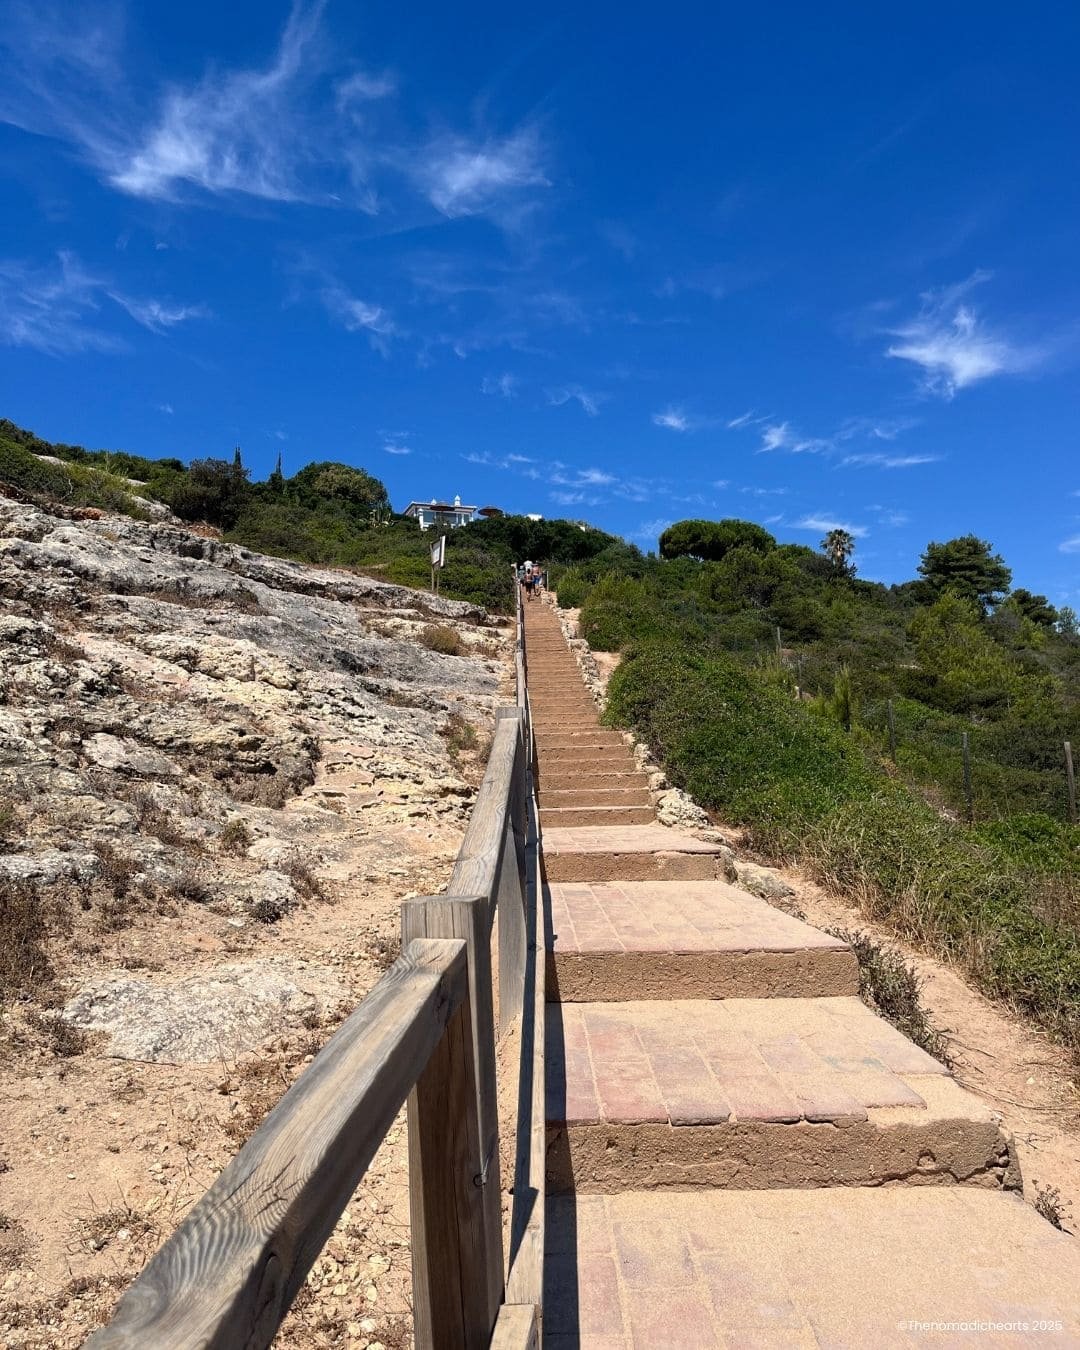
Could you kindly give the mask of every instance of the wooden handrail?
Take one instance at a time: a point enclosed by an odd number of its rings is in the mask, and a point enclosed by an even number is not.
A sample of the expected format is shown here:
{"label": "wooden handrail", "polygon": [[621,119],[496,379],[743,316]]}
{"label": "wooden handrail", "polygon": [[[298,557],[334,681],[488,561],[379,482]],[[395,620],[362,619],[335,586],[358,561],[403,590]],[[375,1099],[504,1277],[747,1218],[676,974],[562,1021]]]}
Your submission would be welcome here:
{"label": "wooden handrail", "polygon": [[223,1350],[267,1346],[406,1097],[425,1070],[453,1016],[467,1000],[466,943],[456,940],[412,942],[292,1087],[139,1276],[119,1304],[112,1323],[89,1338],[91,1350],[206,1347]]}

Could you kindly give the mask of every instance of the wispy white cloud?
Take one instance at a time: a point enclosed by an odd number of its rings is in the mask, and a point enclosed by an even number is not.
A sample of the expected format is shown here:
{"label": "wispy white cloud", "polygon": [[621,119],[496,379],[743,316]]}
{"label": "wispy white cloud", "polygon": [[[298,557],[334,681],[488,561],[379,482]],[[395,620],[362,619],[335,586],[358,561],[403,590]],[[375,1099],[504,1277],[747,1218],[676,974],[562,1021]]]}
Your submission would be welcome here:
{"label": "wispy white cloud", "polygon": [[202,305],[178,305],[156,299],[132,297],[114,288],[108,279],[90,272],[72,252],[60,251],[54,263],[36,267],[16,260],[0,261],[0,341],[12,346],[26,346],[57,355],[89,350],[121,351],[127,348],[121,337],[103,329],[95,316],[101,313],[103,300],[111,300],[147,329],[159,334],[189,319],[209,316],[209,311]]}
{"label": "wispy white cloud", "polygon": [[1080,553],[1080,534],[1079,534],[1066,539],[1059,544],[1059,551],[1067,554]]}
{"label": "wispy white cloud", "polygon": [[599,505],[601,499],[581,491],[559,489],[550,491],[549,497],[558,504],[566,506],[573,505]]}
{"label": "wispy white cloud", "polygon": [[642,523],[633,533],[633,537],[651,542],[656,541],[663,532],[675,523],[673,519],[665,518],[656,518]]}
{"label": "wispy white cloud", "polygon": [[481,384],[481,391],[488,395],[497,395],[507,399],[513,398],[516,394],[519,382],[518,377],[511,373],[505,372],[497,376],[493,375],[485,376]]}
{"label": "wispy white cloud", "polygon": [[394,456],[407,456],[413,453],[412,448],[404,444],[389,442],[385,442],[382,448],[384,453]]}
{"label": "wispy white cloud", "polygon": [[825,534],[834,529],[840,529],[845,530],[857,538],[862,538],[868,535],[869,531],[868,527],[840,520],[826,513],[809,514],[794,523],[794,528],[818,532]]}
{"label": "wispy white cloud", "polygon": [[1043,353],[1033,347],[1020,346],[987,325],[964,299],[968,292],[989,279],[990,273],[978,270],[963,282],[940,290],[923,293],[920,313],[907,323],[888,331],[895,340],[886,350],[887,356],[912,362],[921,368],[923,386],[926,391],[950,400],[960,390],[980,381],[1002,374],[1022,372],[1036,366],[1043,358]]}
{"label": "wispy white cloud", "polygon": [[547,148],[536,124],[524,125],[505,134],[440,132],[437,136],[405,135],[381,108],[398,90],[394,72],[363,70],[346,61],[324,19],[328,0],[294,0],[273,54],[264,63],[244,67],[209,61],[203,73],[147,94],[144,75],[125,46],[126,13],[121,0],[99,0],[81,7],[50,0],[10,0],[0,44],[8,49],[0,96],[0,119],[34,132],[57,136],[76,146],[101,179],[122,193],[154,202],[244,196],[280,203],[314,203],[377,214],[383,207],[382,193],[409,185],[446,218],[487,214],[510,227],[527,207],[528,190],[549,187]]}
{"label": "wispy white cloud", "polygon": [[872,452],[867,452],[849,455],[840,460],[840,466],[865,467],[877,467],[887,469],[903,469],[941,461],[941,456],[926,454],[893,455]]}
{"label": "wispy white cloud", "polygon": [[395,93],[397,89],[397,77],[390,72],[375,74],[363,71],[356,71],[335,85],[335,102],[339,111],[353,110],[356,105],[381,100]]}
{"label": "wispy white cloud", "polygon": [[153,332],[162,333],[190,319],[211,317],[209,309],[203,305],[174,305],[152,299],[142,300],[129,297],[115,291],[108,291],[109,297],[127,311],[134,320]]}
{"label": "wispy white cloud", "polygon": [[209,72],[200,82],[188,88],[174,87],[166,94],[155,122],[132,147],[116,147],[106,158],[106,174],[112,185],[131,195],[153,199],[172,199],[184,185],[215,194],[235,192],[277,201],[302,201],[313,195],[304,183],[316,133],[302,107],[303,96],[314,73],[311,67],[325,0],[310,4],[294,3],[273,60],[265,68]]}
{"label": "wispy white cloud", "polygon": [[578,384],[574,384],[546,391],[549,404],[553,406],[562,406],[571,401],[577,401],[588,416],[595,417],[599,412],[601,404],[606,400],[607,395],[589,392]]}
{"label": "wispy white cloud", "polygon": [[328,313],[350,332],[367,331],[374,345],[379,349],[386,351],[386,339],[396,334],[396,326],[389,312],[383,307],[355,297],[341,284],[334,282],[322,286],[320,298]]}
{"label": "wispy white cloud", "polygon": [[691,420],[682,408],[672,406],[660,412],[652,414],[652,422],[657,426],[680,432],[685,432],[691,429]]}
{"label": "wispy white cloud", "polygon": [[174,415],[174,407],[168,403],[164,403],[159,405],[158,406],[158,410],[167,415]]}
{"label": "wispy white cloud", "polygon": [[569,485],[574,487],[589,486],[610,486],[618,481],[616,477],[608,472],[592,467],[581,469],[576,469],[568,471],[563,468],[554,469],[550,474],[550,481],[558,485]]}
{"label": "wispy white cloud", "polygon": [[753,410],[749,410],[743,414],[729,420],[725,424],[727,429],[731,430],[740,429],[758,420]]}
{"label": "wispy white cloud", "polygon": [[833,448],[833,442],[830,438],[808,437],[797,432],[787,421],[766,425],[763,430],[759,452],[765,453],[781,450],[791,453],[823,453]]}
{"label": "wispy white cloud", "polygon": [[417,158],[414,173],[421,188],[438,211],[451,218],[488,213],[499,208],[506,198],[526,188],[551,186],[544,168],[544,151],[536,126],[526,126],[505,137],[491,137],[478,141],[459,136],[448,136],[430,143]]}

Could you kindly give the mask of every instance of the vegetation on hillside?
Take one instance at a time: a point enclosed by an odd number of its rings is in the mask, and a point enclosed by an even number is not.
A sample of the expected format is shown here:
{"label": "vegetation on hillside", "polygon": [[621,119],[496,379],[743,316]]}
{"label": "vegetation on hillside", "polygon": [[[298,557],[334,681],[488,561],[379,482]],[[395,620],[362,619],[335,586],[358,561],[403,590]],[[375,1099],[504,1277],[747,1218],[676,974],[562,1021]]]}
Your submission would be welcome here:
{"label": "vegetation on hillside", "polygon": [[[1068,823],[1062,741],[1080,742],[1080,645],[1074,616],[1031,594],[1008,595],[1009,571],[986,544],[968,537],[928,548],[918,581],[888,588],[855,578],[849,550],[762,545],[757,533],[706,536],[716,558],[683,553],[680,542],[693,533],[672,528],[665,557],[588,580],[570,576],[570,599],[581,606],[582,631],[594,647],[625,653],[610,683],[609,719],[637,730],[677,784],[724,818],[748,828],[754,847],[775,859],[794,860],[916,941],[966,965],[981,985],[1080,1045],[1080,831]],[[961,731],[975,748],[975,822],[967,823],[962,781]],[[898,763],[889,761],[886,710],[892,700]]]}
{"label": "vegetation on hillside", "polygon": [[[279,467],[263,482],[252,482],[238,449],[228,458],[153,460],[123,452],[85,450],[82,446],[49,443],[5,420],[0,420],[0,483],[33,501],[58,502],[70,507],[94,507],[147,519],[149,501],[163,502],[181,520],[217,527],[225,539],[263,553],[310,563],[358,570],[403,585],[426,589],[430,583],[430,535],[420,531],[415,521],[393,513],[384,483],[363,469],[333,461],[315,461],[286,478]],[[454,531],[440,579],[440,594],[505,612],[514,596],[510,565],[527,557],[556,567],[593,561],[601,569],[642,563],[640,552],[611,535],[567,520],[533,521],[516,515],[481,520]]]}

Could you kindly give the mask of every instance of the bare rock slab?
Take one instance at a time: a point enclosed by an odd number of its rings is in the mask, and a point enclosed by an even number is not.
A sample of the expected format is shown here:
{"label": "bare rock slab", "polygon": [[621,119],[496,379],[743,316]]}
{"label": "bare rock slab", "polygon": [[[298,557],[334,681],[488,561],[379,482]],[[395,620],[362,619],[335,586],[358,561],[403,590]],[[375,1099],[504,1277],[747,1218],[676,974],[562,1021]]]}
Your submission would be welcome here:
{"label": "bare rock slab", "polygon": [[298,1022],[307,1013],[340,999],[345,991],[332,972],[316,967],[298,968],[261,960],[226,965],[169,981],[151,979],[125,973],[98,978],[67,1003],[62,1013],[64,1019],[86,1030],[106,1033],[108,1038],[105,1053],[116,1058],[169,1063],[206,1063],[232,1058],[255,1049],[269,1037]]}

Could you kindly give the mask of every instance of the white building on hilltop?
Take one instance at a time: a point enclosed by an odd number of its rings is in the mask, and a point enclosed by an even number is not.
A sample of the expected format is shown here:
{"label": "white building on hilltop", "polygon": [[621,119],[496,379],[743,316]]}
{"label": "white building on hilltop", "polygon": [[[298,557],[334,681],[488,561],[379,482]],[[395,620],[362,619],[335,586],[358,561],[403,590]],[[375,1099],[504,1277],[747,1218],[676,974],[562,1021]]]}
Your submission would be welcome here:
{"label": "white building on hilltop", "polygon": [[416,519],[422,531],[432,527],[453,528],[465,525],[489,512],[496,513],[495,508],[479,508],[475,506],[462,504],[460,497],[456,495],[452,504],[432,498],[430,502],[413,501],[405,508],[404,515]]}
{"label": "white building on hilltop", "polygon": [[455,528],[469,523],[479,515],[477,506],[462,504],[460,497],[456,495],[452,504],[433,498],[428,502],[413,501],[405,508],[404,515],[416,519],[422,531],[432,527]]}

